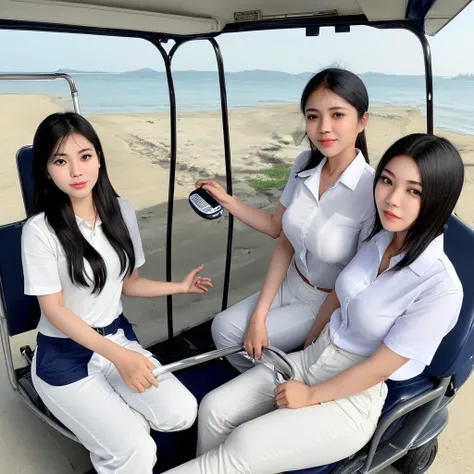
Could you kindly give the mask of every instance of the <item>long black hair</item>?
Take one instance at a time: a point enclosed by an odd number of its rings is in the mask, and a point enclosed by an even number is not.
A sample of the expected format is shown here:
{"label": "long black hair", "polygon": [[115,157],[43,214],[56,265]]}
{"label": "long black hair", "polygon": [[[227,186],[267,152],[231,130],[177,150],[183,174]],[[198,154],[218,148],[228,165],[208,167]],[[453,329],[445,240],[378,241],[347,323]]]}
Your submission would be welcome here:
{"label": "long black hair", "polygon": [[[102,257],[88,242],[79,230],[69,196],[58,188],[48,176],[47,165],[53,155],[71,134],[79,134],[91,142],[95,149],[100,163],[98,179],[92,191],[93,201],[102,223],[102,230],[119,257],[122,276],[131,275],[135,266],[135,255],[130,235],[121,212],[116,193],[109,179],[101,143],[97,134],[90,123],[84,118],[74,112],[53,113],[42,121],[34,135],[33,146],[34,202],[31,216],[44,212],[46,220],[57,236],[66,255],[69,276],[72,282],[78,286],[89,287],[93,284],[93,293],[99,294],[104,287],[107,277],[106,265]],[[84,259],[88,261],[93,273],[93,281],[87,281],[84,264]]]}
{"label": "long black hair", "polygon": [[[360,120],[369,109],[369,98],[367,90],[361,79],[356,75],[348,70],[337,68],[329,68],[321,71],[312,77],[307,84],[302,94],[300,105],[301,112],[305,115],[306,104],[311,94],[319,89],[323,88],[332,92],[342,98],[356,109]],[[314,168],[321,162],[324,156],[311,141],[308,136],[310,142],[311,152],[309,160],[305,166],[301,171]],[[369,163],[369,157],[365,129],[357,137],[355,145],[362,153],[367,163]]]}
{"label": "long black hair", "polygon": [[[464,181],[464,166],[461,156],[453,144],[446,139],[437,136],[421,133],[416,133],[404,137],[395,142],[384,154],[379,163],[375,174],[373,191],[375,200],[375,189],[383,171],[389,162],[397,156],[406,155],[412,157],[418,167],[421,177],[422,188],[420,213],[412,226],[408,229],[403,248],[405,255],[393,269],[399,270],[409,265],[417,259],[434,239],[443,233],[445,224],[452,213],[460,195]],[[370,234],[366,240],[369,240],[383,229],[378,212],[376,212],[374,225]]]}

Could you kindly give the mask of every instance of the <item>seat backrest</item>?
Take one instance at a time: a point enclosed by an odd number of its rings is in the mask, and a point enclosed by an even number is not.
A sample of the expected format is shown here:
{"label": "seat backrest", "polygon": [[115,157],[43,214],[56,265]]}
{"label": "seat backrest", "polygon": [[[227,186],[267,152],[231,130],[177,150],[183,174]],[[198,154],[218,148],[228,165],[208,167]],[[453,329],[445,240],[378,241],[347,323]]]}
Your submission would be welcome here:
{"label": "seat backrest", "polygon": [[39,321],[40,311],[38,301],[36,297],[24,295],[24,289],[23,274],[21,258],[21,235],[23,222],[18,222],[0,227],[0,293],[9,329],[10,335],[14,336],[36,328]]}
{"label": "seat backrest", "polygon": [[427,375],[442,377],[452,376],[452,388],[455,392],[467,379],[474,363],[474,231],[454,215],[448,221],[444,240],[445,251],[454,266],[463,286],[464,296],[461,312],[456,326],[446,335],[437,351],[430,366],[424,370]]}
{"label": "seat backrest", "polygon": [[33,207],[34,197],[34,188],[33,165],[33,150],[32,146],[23,146],[17,153],[16,160],[22,194],[26,215],[30,215]]}
{"label": "seat backrest", "polygon": [[[21,256],[21,235],[23,222],[17,222],[0,227],[0,294],[7,320],[10,335],[14,336],[36,328],[40,315],[40,308],[36,297],[24,295],[24,286]],[[31,212],[33,204],[34,194],[33,163],[32,146],[24,146],[17,153],[16,159],[19,178],[25,209],[27,215]]]}

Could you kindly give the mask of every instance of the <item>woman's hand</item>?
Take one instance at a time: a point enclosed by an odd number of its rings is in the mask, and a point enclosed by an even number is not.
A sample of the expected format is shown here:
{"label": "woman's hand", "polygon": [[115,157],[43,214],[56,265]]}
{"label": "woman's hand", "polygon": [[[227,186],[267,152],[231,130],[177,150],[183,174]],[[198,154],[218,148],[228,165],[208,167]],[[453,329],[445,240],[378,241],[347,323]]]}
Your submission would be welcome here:
{"label": "woman's hand", "polygon": [[205,190],[221,204],[225,204],[229,200],[230,196],[223,187],[214,180],[210,179],[202,179],[195,182],[195,187],[198,188],[203,187],[204,191]]}
{"label": "woman's hand", "polygon": [[200,277],[198,275],[203,268],[203,265],[201,265],[194,269],[186,275],[184,279],[181,284],[183,293],[189,293],[202,294],[208,292],[208,287],[213,287],[212,283],[210,278]]}
{"label": "woman's hand", "polygon": [[131,388],[137,392],[142,393],[151,386],[158,387],[158,381],[151,371],[156,368],[152,361],[148,359],[143,355],[137,352],[123,348],[122,347],[117,356],[112,361],[125,383]]}
{"label": "woman's hand", "polygon": [[314,338],[311,333],[305,341],[304,345],[304,349],[305,349],[313,343],[314,339]]}
{"label": "woman's hand", "polygon": [[255,359],[260,359],[262,351],[262,348],[269,346],[268,337],[266,326],[264,321],[260,319],[253,319],[251,318],[244,341],[244,345],[249,355]]}
{"label": "woman's hand", "polygon": [[308,406],[314,404],[311,399],[311,388],[304,383],[294,380],[289,381],[279,385],[274,390],[276,402],[279,408],[289,408],[293,409]]}

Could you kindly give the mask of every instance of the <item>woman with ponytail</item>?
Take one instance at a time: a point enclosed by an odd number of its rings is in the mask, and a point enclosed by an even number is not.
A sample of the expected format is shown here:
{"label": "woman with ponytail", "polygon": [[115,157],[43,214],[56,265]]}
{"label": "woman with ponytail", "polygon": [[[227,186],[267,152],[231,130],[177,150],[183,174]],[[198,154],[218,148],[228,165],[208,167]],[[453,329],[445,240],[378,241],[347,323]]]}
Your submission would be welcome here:
{"label": "woman with ponytail", "polygon": [[297,157],[277,208],[273,214],[251,208],[231,197],[213,182],[198,182],[238,219],[255,229],[278,238],[262,291],[242,301],[217,315],[212,326],[213,339],[218,349],[243,342],[250,358],[245,353],[229,356],[229,362],[242,372],[253,366],[253,359],[260,359],[262,348],[271,344],[286,352],[291,352],[302,346],[326,297],[333,289],[338,275],[350,261],[363,241],[369,234],[375,213],[373,201],[371,197],[374,171],[369,165],[365,133],[368,117],[369,100],[366,88],[358,76],[346,70],[331,67],[316,74],[307,84],[301,97],[301,110],[305,117],[307,135],[311,148]]}

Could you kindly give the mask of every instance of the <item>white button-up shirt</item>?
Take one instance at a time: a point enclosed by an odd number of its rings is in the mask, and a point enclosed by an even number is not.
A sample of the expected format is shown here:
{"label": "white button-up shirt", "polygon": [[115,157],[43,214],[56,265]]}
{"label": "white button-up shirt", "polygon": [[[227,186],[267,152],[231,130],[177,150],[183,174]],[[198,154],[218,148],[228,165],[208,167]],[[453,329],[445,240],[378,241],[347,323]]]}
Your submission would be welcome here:
{"label": "white button-up shirt", "polygon": [[[92,288],[75,286],[69,278],[66,256],[57,236],[47,222],[43,212],[31,218],[24,224],[22,234],[22,261],[24,276],[24,294],[40,296],[62,291],[64,305],[93,327],[105,327],[122,313],[121,293],[122,295],[123,278],[120,274],[120,263],[118,255],[107,239],[102,229],[100,218],[96,221],[95,228],[82,219],[76,216],[77,225],[85,239],[94,247],[104,260],[107,270],[107,278],[101,294],[92,294]],[[121,212],[130,234],[135,253],[135,268],[143,266],[145,259],[135,212],[131,204],[126,200],[118,198]],[[45,335],[53,337],[66,337],[48,321],[43,312],[37,330]],[[89,264],[85,259],[84,264],[86,273],[89,277],[93,275]]]}
{"label": "white button-up shirt", "polygon": [[454,327],[459,316],[463,298],[462,286],[453,266],[443,250],[443,235],[438,236],[412,264],[400,270],[390,270],[404,257],[403,253],[392,258],[387,269],[377,277],[378,270],[383,256],[393,237],[392,233],[383,230],[362,246],[354,258],[340,275],[336,282],[336,292],[341,305],[332,315],[330,321],[330,331],[332,342],[341,349],[366,357],[371,355],[384,343],[388,348],[409,360],[389,378],[396,380],[405,380],[420,374],[431,361],[444,336]]}
{"label": "white button-up shirt", "polygon": [[358,247],[369,234],[372,226],[375,213],[373,194],[374,169],[366,163],[362,153],[358,150],[358,155],[337,180],[319,199],[319,191],[321,171],[328,158],[323,159],[317,167],[298,173],[308,161],[311,152],[307,151],[299,155],[291,171],[290,177],[282,195],[280,201],[286,209],[282,219],[282,229],[294,248],[294,259],[298,268],[313,286],[323,288],[332,289],[339,274],[355,255]]}

